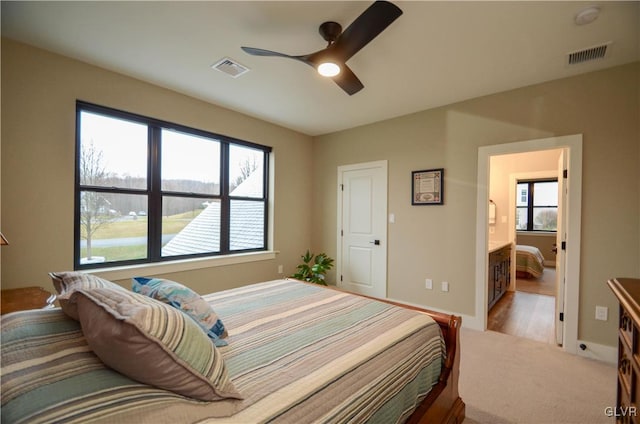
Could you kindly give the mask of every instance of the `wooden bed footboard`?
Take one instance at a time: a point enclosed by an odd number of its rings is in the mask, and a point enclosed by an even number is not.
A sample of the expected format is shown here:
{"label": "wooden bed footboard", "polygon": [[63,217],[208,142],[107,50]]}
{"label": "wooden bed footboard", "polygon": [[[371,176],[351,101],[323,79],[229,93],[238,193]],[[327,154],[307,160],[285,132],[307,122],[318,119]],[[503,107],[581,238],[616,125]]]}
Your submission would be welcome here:
{"label": "wooden bed footboard", "polygon": [[460,361],[460,337],[461,317],[425,310],[418,308],[413,308],[427,313],[439,324],[444,338],[447,351],[447,356],[437,384],[432,389],[427,396],[406,422],[412,424],[442,423],[451,424],[459,424],[463,422],[465,415],[465,405],[459,395],[458,388]]}

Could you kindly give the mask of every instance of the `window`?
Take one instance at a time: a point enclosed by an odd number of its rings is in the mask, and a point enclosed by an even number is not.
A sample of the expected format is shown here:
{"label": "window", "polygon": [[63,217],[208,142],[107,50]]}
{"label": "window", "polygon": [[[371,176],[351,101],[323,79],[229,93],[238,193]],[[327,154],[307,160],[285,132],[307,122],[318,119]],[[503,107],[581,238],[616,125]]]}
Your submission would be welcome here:
{"label": "window", "polygon": [[81,269],[155,262],[193,257],[210,256],[267,249],[268,169],[270,148],[264,146],[82,102],[77,102],[77,131],[75,230],[75,269]]}
{"label": "window", "polygon": [[516,205],[516,230],[523,231],[536,231],[555,232],[557,228],[558,188],[557,178],[550,180],[521,180],[517,182]]}

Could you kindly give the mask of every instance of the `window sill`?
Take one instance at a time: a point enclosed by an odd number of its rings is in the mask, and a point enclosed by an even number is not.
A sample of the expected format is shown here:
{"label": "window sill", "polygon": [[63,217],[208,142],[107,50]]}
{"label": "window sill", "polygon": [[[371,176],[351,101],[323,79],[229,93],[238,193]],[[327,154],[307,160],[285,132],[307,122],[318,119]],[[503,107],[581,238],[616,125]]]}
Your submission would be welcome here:
{"label": "window sill", "polygon": [[157,263],[125,266],[92,270],[87,270],[86,272],[108,280],[122,280],[144,275],[145,276],[209,268],[228,265],[254,262],[274,259],[279,252],[277,251],[262,251],[260,252],[242,253],[215,257],[199,258]]}
{"label": "window sill", "polygon": [[554,231],[523,231],[517,230],[516,233],[517,235],[538,236],[554,236],[558,233]]}

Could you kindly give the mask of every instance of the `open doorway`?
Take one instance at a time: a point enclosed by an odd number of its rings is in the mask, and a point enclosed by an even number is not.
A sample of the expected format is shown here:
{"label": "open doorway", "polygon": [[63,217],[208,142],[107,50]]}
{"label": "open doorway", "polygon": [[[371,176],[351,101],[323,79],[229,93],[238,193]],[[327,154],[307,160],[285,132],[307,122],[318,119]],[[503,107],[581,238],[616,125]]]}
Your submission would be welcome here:
{"label": "open doorway", "polygon": [[561,344],[562,340],[556,330],[556,311],[559,284],[556,269],[558,219],[562,217],[559,206],[560,201],[558,189],[563,170],[560,159],[564,152],[563,148],[490,156],[490,215],[488,220],[490,268],[497,251],[491,247],[508,246],[510,274],[507,285],[499,299],[489,304],[487,329],[550,344]]}
{"label": "open doorway", "polygon": [[[576,355],[578,348],[578,315],[579,301],[581,218],[582,135],[570,135],[480,147],[478,151],[478,174],[476,228],[476,311],[474,327],[487,330],[488,305],[489,239],[490,198],[489,194],[490,180],[490,159],[494,156],[557,149],[563,149],[568,178],[564,180],[566,184],[566,209],[561,213],[566,214],[565,226],[560,233],[563,237],[563,244],[566,248],[562,255],[564,268],[561,280],[562,287],[557,290],[561,295],[557,302],[557,307],[554,319],[561,320],[561,324],[556,326],[560,331],[559,335],[563,350]],[[515,227],[508,225],[514,235],[508,240],[515,240]],[[515,248],[510,251],[513,263],[515,261]],[[502,219],[502,215],[497,212],[497,219]],[[510,273],[511,282],[516,278]],[[511,217],[507,214],[507,221]]]}

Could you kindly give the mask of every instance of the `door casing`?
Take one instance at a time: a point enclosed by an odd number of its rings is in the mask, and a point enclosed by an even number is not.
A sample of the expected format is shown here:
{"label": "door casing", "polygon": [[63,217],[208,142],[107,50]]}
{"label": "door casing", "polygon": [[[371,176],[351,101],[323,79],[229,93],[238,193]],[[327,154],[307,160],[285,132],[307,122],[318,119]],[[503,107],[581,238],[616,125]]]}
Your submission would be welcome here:
{"label": "door casing", "polygon": [[578,350],[579,287],[580,277],[582,167],[582,134],[531,140],[480,147],[478,151],[477,186],[475,288],[475,316],[468,323],[469,327],[484,331],[487,327],[487,281],[488,258],[487,251],[488,227],[490,156],[497,155],[563,148],[569,153],[567,167],[571,180],[569,188],[566,217],[567,215],[565,231],[567,244],[566,257],[566,271],[563,348],[567,352],[576,354]]}

